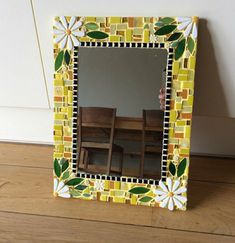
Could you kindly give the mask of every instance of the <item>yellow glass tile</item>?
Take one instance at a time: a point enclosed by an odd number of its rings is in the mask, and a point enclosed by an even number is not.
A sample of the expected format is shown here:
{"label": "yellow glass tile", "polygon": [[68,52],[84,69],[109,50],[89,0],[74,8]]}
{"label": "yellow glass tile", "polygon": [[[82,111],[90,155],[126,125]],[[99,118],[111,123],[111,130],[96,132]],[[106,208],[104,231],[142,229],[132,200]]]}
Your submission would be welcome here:
{"label": "yellow glass tile", "polygon": [[176,120],[177,112],[173,110],[171,110],[170,113],[170,122],[174,122]]}
{"label": "yellow glass tile", "polygon": [[176,126],[185,126],[186,125],[186,121],[182,120],[178,120],[180,121],[176,121]]}
{"label": "yellow glass tile", "polygon": [[149,42],[149,30],[147,29],[145,29],[143,35],[143,42]]}
{"label": "yellow glass tile", "polygon": [[59,159],[63,157],[63,153],[54,153],[54,158],[58,158]]}
{"label": "yellow glass tile", "polygon": [[189,154],[190,149],[188,148],[180,148],[180,154]]}
{"label": "yellow glass tile", "polygon": [[63,130],[63,126],[61,125],[54,125],[54,130]]}
{"label": "yellow glass tile", "polygon": [[168,135],[170,139],[171,138],[174,137],[174,130],[175,129],[171,128],[170,127]]}
{"label": "yellow glass tile", "polygon": [[100,201],[108,201],[108,197],[105,195],[101,195],[100,197]]}
{"label": "yellow glass tile", "polygon": [[121,197],[113,197],[113,202],[120,203],[125,203],[125,198]]}
{"label": "yellow glass tile", "polygon": [[179,74],[188,75],[189,74],[189,70],[185,69],[180,69],[179,72]]}
{"label": "yellow glass tile", "polygon": [[195,69],[196,59],[195,57],[191,56],[189,59],[189,68],[191,69]]}
{"label": "yellow glass tile", "polygon": [[134,26],[137,27],[142,27],[143,25],[143,17],[135,17],[134,20]]}
{"label": "yellow glass tile", "polygon": [[62,136],[63,132],[62,134],[62,131],[58,130],[55,130],[54,133],[55,136]]}
{"label": "yellow glass tile", "polygon": [[127,29],[125,32],[125,41],[128,42],[132,41],[132,30],[131,29]]}
{"label": "yellow glass tile", "polygon": [[177,110],[181,110],[182,108],[182,103],[175,103],[175,109]]}
{"label": "yellow glass tile", "polygon": [[54,115],[54,119],[59,120],[65,119],[65,115],[60,113],[55,113]]}
{"label": "yellow glass tile", "polygon": [[96,18],[94,17],[86,17],[85,20],[85,22],[96,22]]}
{"label": "yellow glass tile", "polygon": [[190,126],[186,126],[185,129],[185,138],[190,138],[191,133],[191,129]]}
{"label": "yellow glass tile", "polygon": [[73,108],[72,107],[68,107],[68,118],[72,118],[73,116]]}
{"label": "yellow glass tile", "polygon": [[131,194],[131,204],[132,204],[136,205],[137,203],[138,196],[137,196],[133,194]]}
{"label": "yellow glass tile", "polygon": [[117,30],[126,30],[128,26],[128,24],[127,23],[123,23],[121,24],[117,24],[116,26]]}
{"label": "yellow glass tile", "polygon": [[61,79],[55,79],[54,81],[54,85],[57,86],[64,86],[64,81]]}
{"label": "yellow glass tile", "polygon": [[179,62],[178,61],[174,61],[173,66],[173,75],[178,75],[179,69]]}
{"label": "yellow glass tile", "polygon": [[110,17],[109,20],[110,23],[121,23],[121,18],[119,17]]}
{"label": "yellow glass tile", "polygon": [[182,82],[182,88],[186,88],[193,89],[194,87],[194,82],[190,81],[186,81],[188,82]]}
{"label": "yellow glass tile", "polygon": [[178,78],[176,78],[180,81],[188,81],[188,75],[178,75]]}
{"label": "yellow glass tile", "polygon": [[62,141],[63,137],[62,139],[62,136],[54,136],[54,140],[57,141]]}
{"label": "yellow glass tile", "polygon": [[114,189],[120,189],[120,185],[121,183],[117,181],[115,181],[114,184]]}
{"label": "yellow glass tile", "polygon": [[105,23],[106,22],[106,18],[104,17],[96,17],[96,22],[99,23]]}
{"label": "yellow glass tile", "polygon": [[64,87],[64,92],[63,93],[64,95],[68,95],[68,87]]}
{"label": "yellow glass tile", "polygon": [[110,36],[109,38],[110,42],[119,42],[121,40],[121,36]]}
{"label": "yellow glass tile", "polygon": [[73,92],[72,91],[68,91],[68,103],[71,104],[73,103]]}

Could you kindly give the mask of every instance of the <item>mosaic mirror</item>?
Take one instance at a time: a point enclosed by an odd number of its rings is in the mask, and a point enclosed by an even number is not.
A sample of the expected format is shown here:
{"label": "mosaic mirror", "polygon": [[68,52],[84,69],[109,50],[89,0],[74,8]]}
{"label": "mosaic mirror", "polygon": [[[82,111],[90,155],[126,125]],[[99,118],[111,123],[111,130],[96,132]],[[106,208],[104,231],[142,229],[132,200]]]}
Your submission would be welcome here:
{"label": "mosaic mirror", "polygon": [[54,86],[54,195],[60,197],[132,204],[185,210],[187,201],[187,190],[189,159],[191,122],[194,90],[194,81],[198,17],[63,17],[55,17],[54,32],[54,53],[55,63]]}

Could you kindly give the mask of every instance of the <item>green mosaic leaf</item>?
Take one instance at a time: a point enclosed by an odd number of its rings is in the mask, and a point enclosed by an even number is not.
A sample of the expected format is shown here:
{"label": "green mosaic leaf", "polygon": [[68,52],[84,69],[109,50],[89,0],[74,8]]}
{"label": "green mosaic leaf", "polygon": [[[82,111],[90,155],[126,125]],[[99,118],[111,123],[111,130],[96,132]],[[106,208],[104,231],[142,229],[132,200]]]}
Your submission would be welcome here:
{"label": "green mosaic leaf", "polygon": [[176,173],[176,165],[175,167],[174,163],[170,162],[169,166],[169,170],[173,177]]}
{"label": "green mosaic leaf", "polygon": [[68,179],[70,175],[70,171],[67,171],[63,173],[62,178],[64,180]]}
{"label": "green mosaic leaf", "polygon": [[145,203],[152,201],[154,198],[147,196],[143,196],[145,197],[140,198],[139,201]]}
{"label": "green mosaic leaf", "polygon": [[70,192],[73,197],[77,197],[81,196],[81,193],[76,190],[71,190],[71,192]]}
{"label": "green mosaic leaf", "polygon": [[129,190],[129,192],[133,194],[144,194],[148,192],[149,192],[150,189],[145,187],[135,187]]}
{"label": "green mosaic leaf", "polygon": [[55,71],[59,70],[62,65],[63,61],[64,53],[64,51],[60,51],[56,58],[55,63]]}
{"label": "green mosaic leaf", "polygon": [[177,41],[171,43],[171,47],[176,47],[177,46],[179,42]]}
{"label": "green mosaic leaf", "polygon": [[166,35],[172,32],[176,29],[177,26],[175,25],[167,25],[165,26],[164,26],[159,29],[155,32],[155,35],[161,35],[159,36],[163,35]]}
{"label": "green mosaic leaf", "polygon": [[74,178],[70,180],[65,183],[66,185],[71,186],[75,186],[81,183],[84,179],[80,178]]}
{"label": "green mosaic leaf", "polygon": [[71,57],[67,49],[64,54],[64,60],[67,65],[69,65],[71,58]]}
{"label": "green mosaic leaf", "polygon": [[91,31],[87,33],[87,36],[91,37],[89,38],[98,39],[104,39],[108,37],[109,35],[107,33],[99,31]]}
{"label": "green mosaic leaf", "polygon": [[178,32],[176,32],[172,34],[167,40],[168,41],[173,41],[177,40],[181,37],[182,33]]}
{"label": "green mosaic leaf", "polygon": [[144,27],[144,29],[149,29],[149,24],[145,24]]}
{"label": "green mosaic leaf", "polygon": [[193,53],[195,44],[194,40],[190,37],[188,38],[187,47],[191,54]]}
{"label": "green mosaic leaf", "polygon": [[59,178],[61,174],[61,168],[57,159],[55,159],[54,162],[54,169],[55,175]]}
{"label": "green mosaic leaf", "polygon": [[160,21],[159,21],[155,23],[155,26],[160,27],[164,26],[164,23]]}
{"label": "green mosaic leaf", "polygon": [[185,38],[181,40],[178,44],[178,45],[175,50],[175,59],[177,60],[183,55],[185,48],[186,41]]}
{"label": "green mosaic leaf", "polygon": [[85,197],[90,197],[91,195],[92,194],[85,193],[81,195]]}
{"label": "green mosaic leaf", "polygon": [[160,21],[164,23],[166,25],[172,23],[174,20],[174,18],[169,17],[165,17],[160,20]]}
{"label": "green mosaic leaf", "polygon": [[89,22],[91,23],[86,23],[85,26],[88,30],[97,30],[99,27],[97,23],[95,23]]}
{"label": "green mosaic leaf", "polygon": [[88,187],[85,185],[79,185],[74,188],[77,190],[81,190],[82,191],[86,189]]}
{"label": "green mosaic leaf", "polygon": [[187,161],[185,157],[180,163],[178,166],[177,171],[177,176],[180,177],[184,174],[187,164]]}
{"label": "green mosaic leaf", "polygon": [[62,167],[62,172],[66,171],[69,166],[69,163],[67,159],[63,164]]}
{"label": "green mosaic leaf", "polygon": [[65,158],[61,158],[59,162],[61,166],[65,163],[66,159]]}

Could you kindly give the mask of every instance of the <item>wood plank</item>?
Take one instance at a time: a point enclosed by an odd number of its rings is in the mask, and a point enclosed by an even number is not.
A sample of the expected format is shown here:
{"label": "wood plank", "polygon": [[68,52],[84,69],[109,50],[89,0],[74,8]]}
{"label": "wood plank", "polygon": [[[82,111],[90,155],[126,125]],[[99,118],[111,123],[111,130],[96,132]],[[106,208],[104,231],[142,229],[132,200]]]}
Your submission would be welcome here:
{"label": "wood plank", "polygon": [[[48,168],[52,168],[53,165],[52,160],[53,146],[38,145],[10,143],[0,142],[0,164],[39,167]],[[235,159],[221,158],[209,157],[195,156],[191,156],[190,167],[190,180],[211,181],[218,182],[235,183]]]}
{"label": "wood plank", "polygon": [[190,242],[195,243],[210,243],[223,242],[225,243],[234,242],[234,237],[190,232],[179,231],[155,228],[129,225],[116,224],[112,223],[100,222],[62,218],[32,215],[9,213],[0,212],[0,236],[1,242],[14,242],[18,241],[29,242],[55,242],[53,241],[66,242],[141,242],[147,241],[148,242],[159,242],[186,243]]}
{"label": "wood plank", "polygon": [[157,227],[172,229],[193,231],[218,234],[231,235],[235,236],[235,206],[234,202],[235,188],[234,184],[212,183],[191,181],[189,189],[189,210],[185,212],[176,211],[172,212],[163,209],[112,203],[106,203],[94,201],[88,201],[73,199],[52,198],[52,171],[47,169],[19,167],[0,165],[0,210],[6,211],[65,217],[90,220],[94,220],[127,224]]}

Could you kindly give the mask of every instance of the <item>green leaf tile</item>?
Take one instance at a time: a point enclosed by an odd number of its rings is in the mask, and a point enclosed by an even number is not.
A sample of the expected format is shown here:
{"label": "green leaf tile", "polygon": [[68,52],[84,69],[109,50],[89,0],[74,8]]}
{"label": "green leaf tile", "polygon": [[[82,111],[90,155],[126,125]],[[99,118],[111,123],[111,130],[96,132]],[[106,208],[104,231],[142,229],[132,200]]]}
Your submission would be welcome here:
{"label": "green leaf tile", "polygon": [[74,188],[77,190],[81,190],[82,191],[88,187],[85,185],[79,185]]}
{"label": "green leaf tile", "polygon": [[99,31],[91,31],[86,34],[86,35],[91,38],[94,39],[104,39],[108,37],[109,35],[107,33]]}
{"label": "green leaf tile", "polygon": [[54,69],[55,67],[55,71],[59,70],[62,65],[63,61],[64,53],[64,51],[60,51],[55,60],[55,65]]}
{"label": "green leaf tile", "polygon": [[63,164],[62,167],[62,171],[63,173],[66,169],[67,171],[68,166],[69,168],[69,163],[67,159]]}
{"label": "green leaf tile", "polygon": [[195,44],[194,40],[190,37],[189,36],[187,43],[187,47],[191,54],[193,53]]}
{"label": "green leaf tile", "polygon": [[64,60],[67,65],[69,65],[71,58],[69,53],[67,49],[64,54]]}
{"label": "green leaf tile", "polygon": [[145,187],[135,187],[129,190],[129,192],[133,194],[144,194],[148,192],[149,192],[150,189]]}
{"label": "green leaf tile", "polygon": [[187,161],[185,157],[180,163],[178,166],[177,171],[177,176],[180,177],[184,174],[187,164]]}
{"label": "green leaf tile", "polygon": [[177,26],[175,25],[167,25],[165,26],[164,26],[159,29],[155,32],[155,35],[161,35],[159,36],[163,35],[166,35],[172,32],[176,29]]}
{"label": "green leaf tile", "polygon": [[89,22],[91,23],[86,23],[85,26],[88,30],[97,30],[99,27],[97,23],[95,23]]}
{"label": "green leaf tile", "polygon": [[169,170],[173,177],[174,175],[175,177],[176,171],[176,165],[175,167],[174,163],[170,162],[169,166]]}
{"label": "green leaf tile", "polygon": [[71,186],[75,186],[81,183],[84,179],[80,178],[74,178],[70,180],[65,183],[66,185]]}
{"label": "green leaf tile", "polygon": [[174,41],[179,39],[182,35],[182,33],[178,32],[176,32],[172,34],[167,40],[168,41]]}
{"label": "green leaf tile", "polygon": [[57,159],[55,159],[54,162],[54,171],[57,177],[59,178],[61,174],[61,168]]}
{"label": "green leaf tile", "polygon": [[165,17],[163,18],[159,21],[163,22],[164,26],[165,25],[169,24],[175,21],[174,18],[169,17]]}
{"label": "green leaf tile", "polygon": [[186,41],[185,38],[181,40],[178,44],[175,50],[175,59],[178,60],[183,54],[185,49],[185,45]]}
{"label": "green leaf tile", "polygon": [[145,203],[152,201],[154,198],[147,196],[143,196],[145,197],[140,198],[139,201]]}

